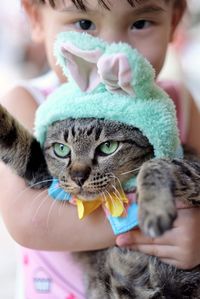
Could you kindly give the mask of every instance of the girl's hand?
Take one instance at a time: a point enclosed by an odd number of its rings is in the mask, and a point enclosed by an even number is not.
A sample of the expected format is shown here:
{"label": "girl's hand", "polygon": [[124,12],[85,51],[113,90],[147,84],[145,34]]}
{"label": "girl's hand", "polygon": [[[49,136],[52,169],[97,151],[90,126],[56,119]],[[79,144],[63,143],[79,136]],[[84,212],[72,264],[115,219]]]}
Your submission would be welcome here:
{"label": "girl's hand", "polygon": [[178,209],[178,217],[174,223],[174,225],[172,229],[168,231],[162,236],[158,238],[153,239],[146,236],[141,232],[138,228],[124,234],[119,235],[116,240],[116,245],[123,247],[127,247],[132,249],[137,250],[146,254],[156,256],[160,258],[164,262],[170,264],[182,269],[190,269],[200,264],[200,208],[185,208],[183,207]]}

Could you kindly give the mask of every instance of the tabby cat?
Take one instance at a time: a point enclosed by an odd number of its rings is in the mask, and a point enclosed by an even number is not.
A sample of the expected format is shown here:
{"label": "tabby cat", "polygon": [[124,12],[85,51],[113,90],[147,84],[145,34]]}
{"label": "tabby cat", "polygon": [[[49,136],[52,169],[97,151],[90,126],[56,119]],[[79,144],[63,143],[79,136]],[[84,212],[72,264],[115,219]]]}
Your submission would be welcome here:
{"label": "tabby cat", "polygon": [[[60,185],[68,192],[83,199],[91,200],[96,196],[105,192],[110,192],[132,176],[138,174],[137,181],[137,195],[139,207],[139,225],[146,235],[153,237],[162,235],[165,231],[171,228],[176,216],[175,200],[184,198],[190,205],[200,205],[200,161],[192,155],[188,159],[186,154],[184,160],[178,159],[154,159],[153,148],[138,129],[119,123],[102,119],[70,119],[56,122],[49,127],[43,151],[33,136],[18,123],[4,108],[0,105],[0,158],[8,165],[31,186],[39,188],[47,188],[52,177],[59,178]],[[163,263],[156,258],[131,250],[114,247],[109,249],[78,254],[84,264],[86,276],[86,298],[91,299],[130,299],[164,298],[169,299],[200,298],[200,267],[187,271],[179,270]]]}

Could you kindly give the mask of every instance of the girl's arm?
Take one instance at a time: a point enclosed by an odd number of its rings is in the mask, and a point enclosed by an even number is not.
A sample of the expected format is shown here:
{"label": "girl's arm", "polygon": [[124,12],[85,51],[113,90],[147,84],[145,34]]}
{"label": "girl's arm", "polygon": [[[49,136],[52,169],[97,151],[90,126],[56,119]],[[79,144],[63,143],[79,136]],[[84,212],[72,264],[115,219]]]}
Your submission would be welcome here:
{"label": "girl's arm", "polygon": [[[27,188],[23,180],[16,175],[2,163],[0,165],[0,182],[1,188],[0,207],[4,221],[10,234],[17,242],[26,247],[43,250],[70,251],[80,251],[104,248],[114,244],[114,236],[104,214],[100,209],[91,215],[80,221],[78,218],[76,209],[72,205],[56,202],[47,196],[47,191],[43,191]],[[31,95],[22,88],[16,88],[7,95],[1,102],[23,125],[32,130],[35,111],[37,106]]]}

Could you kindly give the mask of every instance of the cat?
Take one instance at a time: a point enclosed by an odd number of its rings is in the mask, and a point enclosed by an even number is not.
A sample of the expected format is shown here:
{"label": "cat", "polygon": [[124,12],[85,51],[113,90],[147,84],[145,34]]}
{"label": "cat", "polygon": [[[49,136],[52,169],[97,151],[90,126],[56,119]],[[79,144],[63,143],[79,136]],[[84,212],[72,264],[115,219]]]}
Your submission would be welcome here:
{"label": "cat", "polygon": [[[50,185],[52,177],[57,177],[64,190],[83,199],[91,200],[103,192],[112,192],[114,187],[119,187],[133,175],[137,175],[137,199],[139,206],[139,225],[143,232],[153,238],[162,235],[165,231],[170,229],[177,215],[175,203],[177,199],[183,199],[190,205],[200,205],[200,159],[194,155],[185,153],[185,159],[154,159],[153,147],[139,129],[118,122],[101,119],[90,118],[80,119],[69,119],[56,122],[49,126],[43,151],[35,138],[0,105],[0,159],[9,166],[33,188],[46,188]],[[76,259],[80,260],[84,266],[86,294],[86,298],[91,299],[151,299],[155,298],[169,299],[200,298],[200,266],[188,271],[181,270],[169,265],[165,264],[155,257],[151,257],[139,252],[121,248],[114,247],[103,250],[74,254]]]}

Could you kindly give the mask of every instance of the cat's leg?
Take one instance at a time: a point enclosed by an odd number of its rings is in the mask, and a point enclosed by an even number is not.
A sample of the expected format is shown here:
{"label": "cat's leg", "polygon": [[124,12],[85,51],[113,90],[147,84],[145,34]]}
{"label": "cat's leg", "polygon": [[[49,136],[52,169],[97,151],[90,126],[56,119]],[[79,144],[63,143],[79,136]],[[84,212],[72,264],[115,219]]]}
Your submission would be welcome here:
{"label": "cat's leg", "polygon": [[174,184],[175,182],[174,194],[176,199],[184,200],[187,204],[196,205],[200,205],[200,159],[195,157],[192,158],[195,160],[188,161],[190,160],[186,160],[176,159],[172,160],[172,163],[174,171]]}
{"label": "cat's leg", "polygon": [[[48,184],[43,182],[50,177],[47,168],[44,156],[40,145],[28,130],[25,129],[4,107],[0,104],[0,160],[1,160],[10,167],[20,176],[26,180],[29,185],[33,185],[37,188],[41,188]],[[43,183],[35,185],[35,183],[42,181]]]}
{"label": "cat's leg", "polygon": [[[141,288],[137,287],[133,287],[130,292],[124,285],[122,285],[118,284],[116,281],[112,283],[112,291],[110,295],[110,299],[165,299],[164,295],[163,297],[159,289],[154,289],[156,290],[150,289],[146,288],[148,287]],[[132,283],[134,284],[134,280]]]}
{"label": "cat's leg", "polygon": [[86,298],[89,299],[103,299],[101,298],[108,299],[112,299],[105,293],[105,289],[103,288],[101,289],[98,285],[98,288],[92,288],[87,290],[86,294]]}
{"label": "cat's leg", "polygon": [[138,185],[137,189],[138,193],[139,213],[139,224],[144,233],[152,237],[160,236],[167,230],[171,228],[177,214],[176,209],[175,199],[185,200],[191,204],[200,204],[200,163],[197,161],[190,161],[179,159],[170,160],[160,159],[155,159],[144,163],[142,166],[138,176]]}
{"label": "cat's leg", "polygon": [[106,267],[107,254],[108,250],[107,249],[103,250],[83,252],[75,252],[71,254],[75,262],[81,266],[83,274],[83,279],[86,299],[111,299],[109,294],[110,290],[110,277]]}
{"label": "cat's leg", "polygon": [[[110,278],[103,268],[100,269],[96,268],[96,271],[88,271],[91,273],[87,273],[87,278],[86,276],[85,280],[86,298],[89,299],[103,299],[101,298],[107,299],[111,299],[110,294]],[[102,271],[105,273],[100,273],[97,271]]]}
{"label": "cat's leg", "polygon": [[160,289],[156,286],[151,283],[151,279],[152,273],[156,270],[153,268],[150,272],[149,264],[149,256],[145,255],[142,253],[123,248],[113,247],[108,250],[106,258],[106,272],[109,276],[109,290],[110,298],[113,299],[163,299]]}

